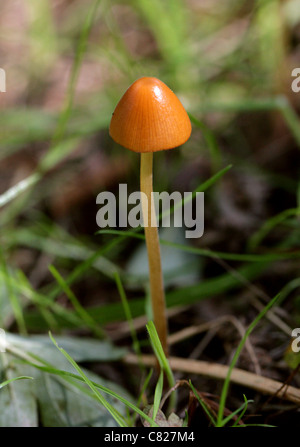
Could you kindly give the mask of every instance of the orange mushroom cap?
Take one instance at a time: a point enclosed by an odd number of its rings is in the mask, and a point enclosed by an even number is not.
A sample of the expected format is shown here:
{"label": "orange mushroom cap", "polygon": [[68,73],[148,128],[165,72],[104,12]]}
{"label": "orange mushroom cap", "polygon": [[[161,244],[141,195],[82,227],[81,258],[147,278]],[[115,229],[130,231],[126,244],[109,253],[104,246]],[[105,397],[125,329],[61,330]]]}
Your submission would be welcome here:
{"label": "orange mushroom cap", "polygon": [[152,152],[174,148],[180,146],[188,140],[191,134],[191,122],[182,104],[175,94],[161,81],[153,77],[142,77],[134,82],[127,90],[120,100],[116,107],[111,120],[109,132],[111,137],[118,143],[127,148],[136,152]]}

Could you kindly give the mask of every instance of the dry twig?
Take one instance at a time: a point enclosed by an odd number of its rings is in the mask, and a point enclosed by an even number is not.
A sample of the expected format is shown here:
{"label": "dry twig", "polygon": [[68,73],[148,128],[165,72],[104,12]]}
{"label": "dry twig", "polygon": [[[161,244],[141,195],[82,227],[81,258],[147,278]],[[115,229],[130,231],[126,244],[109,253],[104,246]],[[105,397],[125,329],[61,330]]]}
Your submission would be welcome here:
{"label": "dry twig", "polygon": [[[281,382],[252,373],[238,368],[233,368],[231,375],[231,382],[250,388],[265,394],[271,395],[275,394],[278,398],[299,404],[300,404],[300,389],[290,386],[286,386]],[[169,360],[170,366],[173,371],[179,371],[192,374],[196,374],[217,379],[225,379],[227,375],[229,367],[227,366],[209,362],[175,357],[170,357]],[[154,356],[150,355],[143,355],[141,359],[145,366],[149,366],[154,367],[156,364],[156,360]],[[139,361],[138,357],[133,354],[127,354],[123,360],[128,364],[137,365]]]}

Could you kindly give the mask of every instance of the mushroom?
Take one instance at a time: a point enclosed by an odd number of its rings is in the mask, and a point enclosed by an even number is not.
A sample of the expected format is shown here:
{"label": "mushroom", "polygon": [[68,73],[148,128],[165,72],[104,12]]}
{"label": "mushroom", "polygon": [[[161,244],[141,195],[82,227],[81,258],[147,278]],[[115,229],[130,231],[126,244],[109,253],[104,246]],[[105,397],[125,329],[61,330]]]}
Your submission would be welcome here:
{"label": "mushroom", "polygon": [[189,139],[191,132],[191,122],[183,106],[175,94],[161,81],[153,77],[142,77],[134,82],[127,90],[118,103],[112,116],[109,132],[114,141],[126,148],[141,153],[140,178],[140,183],[141,199],[145,236],[148,255],[150,288],[154,323],[164,351],[168,356],[167,333],[167,325],[164,290],[159,241],[153,196],[152,176],[153,152],[179,147]]}

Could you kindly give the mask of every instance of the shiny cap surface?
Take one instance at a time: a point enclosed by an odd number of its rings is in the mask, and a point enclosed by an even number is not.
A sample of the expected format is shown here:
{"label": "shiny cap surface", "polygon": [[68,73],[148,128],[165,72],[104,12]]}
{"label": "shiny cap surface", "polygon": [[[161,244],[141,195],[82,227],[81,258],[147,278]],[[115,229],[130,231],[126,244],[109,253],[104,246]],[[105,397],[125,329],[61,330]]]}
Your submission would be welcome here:
{"label": "shiny cap surface", "polygon": [[186,111],[177,96],[161,81],[153,77],[144,77],[135,81],[127,90],[120,100],[116,107],[111,120],[109,131],[110,135],[116,142],[125,147],[136,152],[152,152],[174,148],[179,146],[186,142],[189,138],[191,133],[191,123]]}

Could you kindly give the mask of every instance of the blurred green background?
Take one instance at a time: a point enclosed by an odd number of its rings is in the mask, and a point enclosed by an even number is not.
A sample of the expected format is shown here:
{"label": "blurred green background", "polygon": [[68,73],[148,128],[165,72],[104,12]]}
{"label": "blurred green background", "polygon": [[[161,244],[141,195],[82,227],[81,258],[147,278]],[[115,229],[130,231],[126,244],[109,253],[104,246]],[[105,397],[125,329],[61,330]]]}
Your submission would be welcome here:
{"label": "blurred green background", "polygon": [[[141,0],[123,2],[109,1],[50,1],[46,0],[8,1],[1,2],[1,63],[7,74],[7,92],[1,95],[1,240],[3,267],[13,278],[23,272],[33,292],[41,289],[47,296],[51,277],[47,265],[55,263],[67,274],[110,240],[109,236],[96,236],[96,195],[103,190],[117,191],[118,183],[126,182],[131,190],[138,189],[139,160],[136,155],[116,146],[107,133],[112,111],[126,88],[137,78],[146,75],[159,77],[175,91],[192,117],[194,125],[192,137],[181,150],[162,152],[155,159],[155,190],[191,191],[225,166],[232,164],[232,168],[206,196],[206,224],[204,238],[194,243],[199,247],[240,254],[249,251],[275,250],[277,246],[292,251],[298,246],[297,207],[299,196],[299,158],[300,126],[297,114],[300,96],[291,89],[291,72],[299,60],[300,6],[298,0],[286,1],[267,0],[254,2],[228,1],[191,1],[173,0],[168,2]],[[97,304],[100,296],[105,303],[112,293],[109,279],[115,268],[125,269],[124,259],[132,255],[125,251],[133,247],[131,242],[107,250],[107,258],[97,258],[98,268],[89,272],[94,281],[79,288],[80,299],[86,304]],[[210,278],[220,270],[208,261],[201,267],[195,264],[196,282],[203,274]],[[29,306],[28,297],[25,301],[14,300],[20,326],[25,330],[22,308]],[[129,277],[123,269],[125,283]],[[98,269],[104,276],[95,275]]]}
{"label": "blurred green background", "polygon": [[[0,66],[6,70],[7,92],[0,95],[0,255],[0,327],[23,334],[52,330],[58,332],[71,328],[75,333],[101,336],[104,328],[113,339],[116,321],[126,320],[113,274],[119,272],[127,293],[133,317],[142,316],[147,308],[144,297],[148,289],[143,241],[105,234],[96,235],[97,193],[107,190],[117,193],[119,183],[128,183],[130,191],[138,190],[139,180],[139,157],[116,145],[107,134],[110,118],[118,100],[133,81],[142,76],[155,76],[165,82],[179,97],[193,120],[192,138],[180,150],[164,151],[155,156],[154,191],[192,191],[226,167],[232,165],[205,191],[205,233],[200,240],[186,241],[181,232],[167,231],[163,237],[181,246],[163,249],[168,307],[194,305],[195,313],[175,317],[170,327],[175,329],[233,312],[247,325],[261,304],[283,290],[281,324],[272,342],[283,356],[289,342],[290,329],[300,323],[299,277],[300,129],[300,94],[292,91],[292,70],[300,65],[300,0],[167,0],[96,1],[84,0],[0,0]],[[225,347],[220,355],[205,353],[204,358],[223,361],[228,354]],[[271,349],[264,337],[262,328],[260,352],[267,352]],[[262,370],[268,371],[270,364],[261,354]]]}

